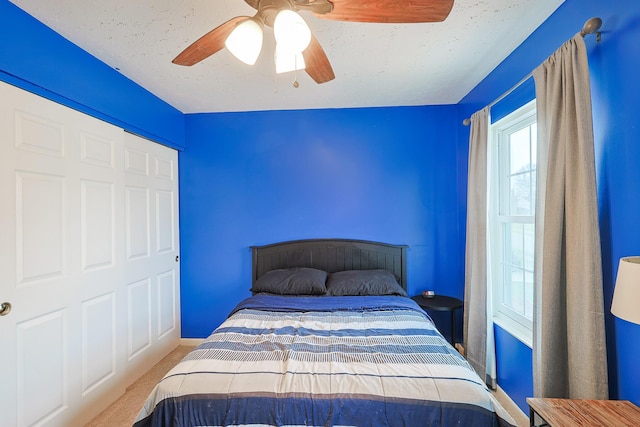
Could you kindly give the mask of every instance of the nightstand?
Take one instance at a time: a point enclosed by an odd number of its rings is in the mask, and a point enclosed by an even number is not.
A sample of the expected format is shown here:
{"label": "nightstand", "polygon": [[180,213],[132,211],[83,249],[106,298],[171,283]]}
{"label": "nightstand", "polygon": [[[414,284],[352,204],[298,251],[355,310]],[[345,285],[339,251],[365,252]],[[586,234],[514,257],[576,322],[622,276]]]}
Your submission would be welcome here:
{"label": "nightstand", "polygon": [[[628,401],[612,400],[591,400],[544,398],[527,398],[526,400],[530,408],[530,426],[573,427],[628,427],[640,425],[640,408]],[[542,424],[536,424],[536,418],[541,419]]]}
{"label": "nightstand", "polygon": [[430,298],[427,298],[421,295],[412,296],[412,299],[425,310],[444,311],[449,311],[451,316],[451,344],[455,346],[455,334],[456,330],[455,325],[455,310],[463,307],[463,301],[457,298],[443,295],[436,295]]}

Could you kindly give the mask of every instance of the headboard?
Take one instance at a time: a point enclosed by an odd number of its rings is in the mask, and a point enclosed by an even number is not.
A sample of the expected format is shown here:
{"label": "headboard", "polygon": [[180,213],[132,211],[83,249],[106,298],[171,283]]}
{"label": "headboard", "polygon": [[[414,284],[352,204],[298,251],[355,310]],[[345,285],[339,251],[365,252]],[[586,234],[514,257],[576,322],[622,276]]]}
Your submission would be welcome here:
{"label": "headboard", "polygon": [[266,272],[276,269],[299,267],[307,267],[321,269],[330,273],[338,271],[351,270],[386,269],[390,271],[398,277],[400,284],[406,291],[407,287],[406,276],[406,255],[407,245],[395,245],[369,241],[346,239],[308,239],[282,242],[261,246],[251,246],[252,256],[252,284]]}

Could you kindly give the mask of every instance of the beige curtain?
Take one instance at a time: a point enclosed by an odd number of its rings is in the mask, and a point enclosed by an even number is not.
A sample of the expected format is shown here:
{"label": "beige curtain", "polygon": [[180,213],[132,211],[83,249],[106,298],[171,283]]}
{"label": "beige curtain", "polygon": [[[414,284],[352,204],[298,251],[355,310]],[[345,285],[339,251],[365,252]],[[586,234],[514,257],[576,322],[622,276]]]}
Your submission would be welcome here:
{"label": "beige curtain", "polygon": [[598,223],[591,101],[587,56],[584,41],[580,35],[575,35],[533,72],[536,88],[538,123],[535,294],[533,361],[534,365],[534,393],[538,397],[607,399],[608,395],[607,362],[606,358],[600,242]]}
{"label": "beige curtain", "polygon": [[489,119],[489,107],[472,114],[471,121],[469,151],[466,238],[464,310],[464,336],[466,357],[476,371],[490,387],[495,388],[496,377],[494,340],[489,291],[487,279],[487,154]]}

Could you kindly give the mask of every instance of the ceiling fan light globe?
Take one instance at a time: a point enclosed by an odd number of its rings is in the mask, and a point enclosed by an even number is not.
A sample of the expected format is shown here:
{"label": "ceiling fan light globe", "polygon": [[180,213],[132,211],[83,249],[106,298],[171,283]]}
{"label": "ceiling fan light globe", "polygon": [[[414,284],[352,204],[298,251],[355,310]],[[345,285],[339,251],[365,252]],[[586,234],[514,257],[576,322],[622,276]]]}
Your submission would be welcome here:
{"label": "ceiling fan light globe", "polygon": [[254,19],[248,19],[237,25],[233,31],[229,35],[225,41],[225,47],[239,60],[249,65],[254,65],[261,51],[263,42],[263,33],[262,26],[257,23]]}
{"label": "ceiling fan light globe", "polygon": [[308,26],[302,17],[297,13],[288,9],[284,9],[279,12],[276,17],[273,25],[274,31],[274,36],[277,44],[288,50],[296,52],[302,52],[307,48],[311,40],[311,32]]}
{"label": "ceiling fan light globe", "polygon": [[280,45],[276,45],[275,55],[274,55],[276,67],[276,73],[279,74],[293,71],[302,70],[306,68],[304,58],[301,52],[295,52],[287,49],[283,49]]}

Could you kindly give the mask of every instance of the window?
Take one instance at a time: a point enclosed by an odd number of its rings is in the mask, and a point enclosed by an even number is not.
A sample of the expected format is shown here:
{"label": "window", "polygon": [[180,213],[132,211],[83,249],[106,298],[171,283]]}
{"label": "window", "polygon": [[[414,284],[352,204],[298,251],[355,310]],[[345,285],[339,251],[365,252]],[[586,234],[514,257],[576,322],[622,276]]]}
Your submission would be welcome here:
{"label": "window", "polygon": [[489,277],[493,292],[493,301],[494,321],[506,330],[530,346],[532,339],[534,250],[535,244],[536,153],[537,132],[535,102],[534,100],[491,125],[489,149],[489,181],[488,220]]}

